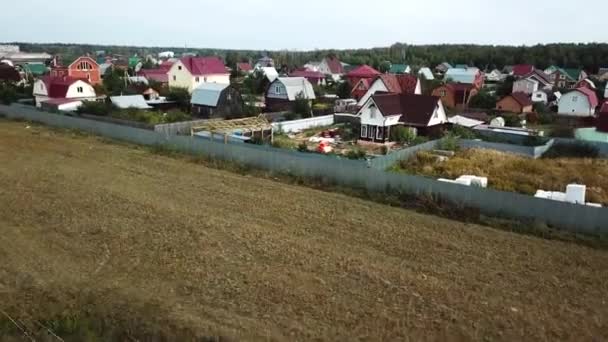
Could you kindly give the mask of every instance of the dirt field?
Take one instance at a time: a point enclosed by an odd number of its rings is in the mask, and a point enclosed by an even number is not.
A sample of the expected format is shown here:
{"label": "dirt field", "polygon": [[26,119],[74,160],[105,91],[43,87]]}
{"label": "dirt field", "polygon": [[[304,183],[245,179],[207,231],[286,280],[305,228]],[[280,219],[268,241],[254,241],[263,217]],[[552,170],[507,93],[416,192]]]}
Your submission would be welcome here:
{"label": "dirt field", "polygon": [[534,195],[538,189],[565,192],[568,184],[575,183],[587,185],[587,202],[600,203],[608,207],[608,159],[578,158],[532,159],[511,154],[488,150],[478,149],[468,149],[460,151],[446,162],[438,163],[435,157],[428,152],[419,152],[417,156],[400,164],[399,168],[407,172],[434,178],[444,178],[455,179],[466,174],[488,177],[488,186],[495,189]]}
{"label": "dirt field", "polygon": [[[608,340],[608,250],[597,250],[570,243],[550,241],[424,215],[344,196],[208,168],[183,160],[154,155],[146,150],[108,143],[96,138],[76,135],[0,120],[0,309],[11,317],[31,322],[69,316],[75,323],[86,321],[100,329],[110,330],[125,326],[136,337],[163,334],[173,340],[196,336],[223,336],[239,340],[447,340]],[[5,335],[11,324],[0,315],[0,340],[10,339]]]}

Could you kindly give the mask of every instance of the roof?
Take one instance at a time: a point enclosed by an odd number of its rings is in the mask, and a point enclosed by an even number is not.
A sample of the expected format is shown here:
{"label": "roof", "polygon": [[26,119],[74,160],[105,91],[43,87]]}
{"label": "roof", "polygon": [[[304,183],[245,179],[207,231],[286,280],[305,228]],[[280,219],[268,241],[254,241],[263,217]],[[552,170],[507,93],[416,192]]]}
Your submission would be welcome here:
{"label": "roof", "polygon": [[70,86],[76,82],[81,81],[87,83],[89,82],[85,79],[80,79],[69,77],[52,77],[47,75],[40,78],[40,80],[44,82],[47,89],[48,96],[52,98],[65,98]]}
{"label": "roof", "polygon": [[142,69],[137,72],[138,77],[139,76],[147,77],[148,81],[153,81],[161,83],[167,83],[168,81],[168,74],[166,70],[164,69]]}
{"label": "roof", "polygon": [[273,67],[262,67],[261,69],[264,74],[266,77],[270,82],[274,82],[277,79],[279,75],[277,70]]}
{"label": "roof", "polygon": [[578,88],[573,91],[577,91],[581,93],[587,97],[591,107],[594,108],[598,106],[599,102],[596,92],[590,89],[586,88]]}
{"label": "roof", "polygon": [[591,89],[597,89],[595,83],[591,80],[587,78],[582,80],[577,84],[577,87],[585,86],[584,85],[585,82]]}
{"label": "roof", "polygon": [[0,64],[0,80],[7,81],[18,82],[22,79],[18,71],[12,66],[5,64]]}
{"label": "roof", "polygon": [[528,95],[522,92],[515,92],[505,97],[505,98],[511,96],[520,106],[525,107],[533,105],[533,103]]}
{"label": "roof", "polygon": [[604,113],[608,114],[608,101],[605,101],[602,106],[600,110],[600,113]]}
{"label": "roof", "polygon": [[302,77],[279,77],[274,81],[282,83],[285,86],[289,100],[294,101],[299,93],[302,93],[306,99],[315,99],[314,89],[312,85],[306,78]]}
{"label": "roof", "polygon": [[450,117],[448,120],[450,123],[465,127],[471,128],[480,125],[484,124],[484,121],[477,120],[473,119],[460,115],[455,115],[457,116]]}
{"label": "roof", "polygon": [[54,105],[60,105],[64,104],[77,102],[81,102],[83,100],[76,98],[52,98],[41,102]]}
{"label": "roof", "polygon": [[203,106],[216,107],[222,92],[230,86],[228,84],[208,83],[203,83],[193,91],[191,102],[193,104],[199,105]]}
{"label": "roof", "polygon": [[226,74],[228,73],[224,64],[222,60],[218,57],[195,57],[189,56],[179,59],[193,76],[198,76],[214,74]]}
{"label": "roof", "polygon": [[240,62],[242,63],[237,63],[237,70],[244,71],[244,72],[248,72],[252,70],[253,69],[250,63],[246,62]]}
{"label": "roof", "polygon": [[477,77],[480,69],[474,68],[469,68],[465,69],[459,68],[450,68],[445,74],[444,81],[450,79],[454,82],[459,83],[464,83],[471,84],[475,83]]}
{"label": "roof", "polygon": [[490,117],[487,113],[483,112],[470,112],[466,113],[461,113],[458,115],[471,119],[485,122],[489,122],[490,121]]}
{"label": "roof", "polygon": [[122,109],[132,108],[143,109],[148,109],[152,108],[146,102],[143,95],[129,95],[125,96],[114,96],[110,97],[111,102],[118,107]]}
{"label": "roof", "polygon": [[351,71],[347,74],[347,77],[349,77],[372,78],[376,76],[381,74],[380,72],[373,68],[367,65],[362,65],[357,67]]}
{"label": "roof", "polygon": [[84,59],[88,59],[90,63],[91,61],[92,63],[90,64],[94,67],[97,66],[97,67],[99,66],[97,62],[94,58],[87,56],[81,56],[77,58],[72,62],[70,63],[68,67],[70,67],[80,61]]}
{"label": "roof", "polygon": [[469,91],[476,88],[472,84],[456,83],[448,83],[450,84],[446,84],[445,87],[454,92],[458,92]]}
{"label": "roof", "polygon": [[534,65],[526,64],[521,64],[513,66],[513,75],[517,77],[522,77],[533,72],[535,69]]}
{"label": "roof", "polygon": [[99,65],[100,74],[103,75],[105,75],[108,69],[112,67],[114,65],[111,63],[107,62]]}
{"label": "roof", "polygon": [[408,65],[404,64],[391,64],[391,66],[389,70],[389,73],[398,74],[406,73],[406,72],[409,67]]}
{"label": "roof", "polygon": [[400,75],[392,74],[382,74],[377,77],[376,80],[380,79],[384,83],[386,87],[388,92],[395,93],[401,93],[414,94],[418,83],[418,79],[414,76],[409,74],[398,74]]}
{"label": "roof", "polygon": [[427,67],[424,67],[419,70],[419,75],[423,75],[426,80],[434,80],[435,78],[431,69]]}
{"label": "roof", "polygon": [[23,66],[25,70],[33,75],[38,76],[46,74],[48,72],[48,68],[45,64],[41,63],[28,63]]}
{"label": "roof", "polygon": [[338,58],[336,57],[326,57],[325,60],[332,74],[344,74],[344,68],[342,64]]}
{"label": "roof", "polygon": [[562,68],[564,69],[560,69],[568,75],[572,80],[577,81],[579,78],[581,71],[581,69],[571,68]]}
{"label": "roof", "polygon": [[304,77],[308,79],[324,79],[325,75],[320,72],[306,69],[297,69],[295,70],[288,75],[291,77]]}
{"label": "roof", "polygon": [[523,76],[523,78],[532,78],[544,84],[545,85],[550,85],[551,81],[549,80],[548,75],[543,72],[544,71],[536,70],[536,69],[531,72]]}
{"label": "roof", "polygon": [[372,96],[373,101],[384,116],[401,115],[399,122],[409,125],[416,126],[427,126],[439,103],[439,97],[425,95],[405,94],[388,94],[376,94]]}
{"label": "roof", "polygon": [[149,84],[148,79],[144,76],[130,76],[129,75],[128,80],[130,83],[142,83],[146,85],[148,85]]}

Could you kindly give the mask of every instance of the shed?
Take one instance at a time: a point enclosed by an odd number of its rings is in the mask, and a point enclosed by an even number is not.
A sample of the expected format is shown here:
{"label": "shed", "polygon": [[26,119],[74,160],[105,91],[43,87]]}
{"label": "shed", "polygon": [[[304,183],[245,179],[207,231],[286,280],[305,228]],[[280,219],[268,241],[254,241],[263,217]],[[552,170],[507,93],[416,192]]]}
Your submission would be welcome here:
{"label": "shed", "polygon": [[227,84],[211,83],[203,83],[193,91],[191,102],[193,115],[202,118],[237,118],[242,116],[243,112],[243,101],[239,92],[233,87]]}
{"label": "shed", "polygon": [[51,111],[51,112],[64,111],[72,112],[77,110],[82,104],[82,101],[77,99],[61,98],[52,98],[41,102],[41,106],[42,110]]}
{"label": "shed", "polygon": [[148,105],[143,95],[129,95],[125,96],[114,96],[110,97],[110,101],[119,108],[122,109],[134,108],[139,109],[151,109],[152,107]]}

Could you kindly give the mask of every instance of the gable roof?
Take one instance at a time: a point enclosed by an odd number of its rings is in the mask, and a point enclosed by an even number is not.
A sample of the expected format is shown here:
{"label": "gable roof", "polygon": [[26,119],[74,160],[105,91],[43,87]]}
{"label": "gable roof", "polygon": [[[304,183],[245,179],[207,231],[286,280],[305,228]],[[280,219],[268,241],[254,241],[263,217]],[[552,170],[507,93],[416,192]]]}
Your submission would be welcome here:
{"label": "gable roof", "polygon": [[301,69],[297,69],[293,71],[288,75],[291,77],[304,77],[308,79],[324,79],[325,75],[320,72],[303,68]]}
{"label": "gable roof", "polygon": [[372,96],[373,101],[384,116],[401,115],[399,122],[409,125],[416,126],[426,126],[432,117],[439,104],[439,97],[425,95],[405,94],[381,94],[379,93]]}
{"label": "gable roof", "polygon": [[598,106],[599,102],[596,92],[590,89],[586,88],[578,88],[573,91],[577,91],[581,93],[587,97],[590,104],[591,108],[594,108]]}
{"label": "gable roof", "polygon": [[354,69],[347,74],[347,77],[355,77],[368,78],[372,78],[376,76],[381,74],[380,72],[373,68],[369,66],[364,64],[364,65],[359,66]]}
{"label": "gable roof", "polygon": [[523,107],[527,107],[528,106],[533,105],[533,103],[528,95],[522,92],[516,92],[509,95],[506,97],[511,96],[515,101]]}
{"label": "gable roof", "polygon": [[391,64],[389,71],[389,73],[396,74],[401,74],[406,73],[406,71],[409,67],[409,65],[405,64]]}
{"label": "gable roof", "polygon": [[55,98],[65,98],[70,86],[75,83],[79,81],[84,82],[88,84],[88,81],[84,79],[78,79],[70,77],[58,77],[44,76],[39,79],[43,81],[47,89],[48,97]]}
{"label": "gable roof", "polygon": [[266,78],[271,82],[274,82],[279,76],[278,71],[273,67],[262,67],[261,69]]}
{"label": "gable roof", "polygon": [[96,60],[88,56],[82,56],[77,58],[71,63],[70,63],[68,67],[70,68],[75,64],[78,62],[82,61],[84,59],[88,59],[93,67],[99,67],[99,65]]}
{"label": "gable roof", "polygon": [[563,68],[562,71],[566,73],[566,75],[575,81],[578,81],[580,74],[582,70],[581,69],[573,68]]}
{"label": "gable roof", "polygon": [[376,80],[380,80],[384,83],[386,87],[388,92],[395,93],[399,93],[414,94],[418,83],[418,79],[414,76],[409,74],[382,74],[377,77]]}
{"label": "gable roof", "polygon": [[33,75],[38,76],[46,74],[48,71],[48,67],[43,63],[28,63],[23,66],[25,70]]}
{"label": "gable roof", "polygon": [[522,77],[529,79],[529,78],[533,79],[546,86],[547,85],[551,85],[551,81],[548,78],[547,73],[546,75],[543,71],[537,70],[535,68],[535,70],[529,73]]}
{"label": "gable roof", "polygon": [[194,89],[192,96],[191,103],[197,105],[216,107],[222,92],[230,86],[228,84],[208,83],[204,83]]}
{"label": "gable roof", "polygon": [[247,72],[251,71],[253,69],[250,63],[246,62],[239,62],[241,63],[237,63],[237,70],[238,70],[242,71]]}
{"label": "gable roof", "polygon": [[222,60],[218,57],[195,57],[189,56],[179,59],[193,76],[198,76],[214,74],[226,74],[228,73],[224,64]]}
{"label": "gable roof", "polygon": [[450,79],[454,82],[459,83],[474,84],[480,70],[476,68],[469,68],[465,69],[459,68],[451,68],[445,73],[444,80],[446,81]]}
{"label": "gable roof", "polygon": [[325,60],[328,66],[328,67],[332,74],[344,74],[344,68],[342,64],[338,58],[334,56],[335,57],[326,57]]}
{"label": "gable roof", "polygon": [[113,104],[122,109],[134,108],[141,109],[148,109],[152,108],[146,102],[143,95],[127,95],[125,96],[110,96],[110,100]]}
{"label": "gable roof", "polygon": [[302,93],[306,99],[316,99],[312,84],[304,77],[278,77],[275,81],[283,84],[286,89],[287,94],[290,101],[296,100],[298,94]]}
{"label": "gable roof", "polygon": [[142,76],[147,78],[149,80],[161,83],[167,83],[168,81],[168,74],[166,70],[162,69],[140,69],[137,73],[138,76]]}
{"label": "gable roof", "polygon": [[434,80],[435,78],[430,68],[426,67],[421,67],[418,73],[419,75],[423,75],[426,80]]}
{"label": "gable roof", "polygon": [[521,64],[513,66],[513,75],[517,77],[522,77],[533,72],[535,69],[534,65],[526,64]]}

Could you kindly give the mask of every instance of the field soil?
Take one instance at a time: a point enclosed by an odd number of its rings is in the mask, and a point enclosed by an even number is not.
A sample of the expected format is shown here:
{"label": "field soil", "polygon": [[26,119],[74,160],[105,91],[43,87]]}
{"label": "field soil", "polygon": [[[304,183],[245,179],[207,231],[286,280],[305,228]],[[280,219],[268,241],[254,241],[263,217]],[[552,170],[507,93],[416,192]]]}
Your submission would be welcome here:
{"label": "field soil", "polygon": [[27,330],[42,325],[62,336],[81,334],[71,340],[94,340],[91,336],[113,336],[114,340],[151,340],[160,336],[168,340],[186,340],[206,336],[222,336],[229,340],[512,340],[608,340],[608,252],[571,243],[547,240],[444,219],[337,194],[209,168],[183,158],[161,156],[144,149],[69,132],[57,131],[26,123],[0,121],[0,340],[21,340],[21,332],[11,324],[13,319]]}
{"label": "field soil", "polygon": [[551,158],[533,159],[502,152],[480,149],[466,149],[458,152],[446,162],[438,162],[436,157],[429,152],[420,152],[414,157],[397,165],[396,170],[436,178],[442,178],[455,179],[463,175],[474,175],[488,177],[488,187],[499,190],[516,192],[533,195],[539,190],[565,192],[568,184],[585,184],[587,188],[587,201],[608,206],[608,159],[590,158]]}

